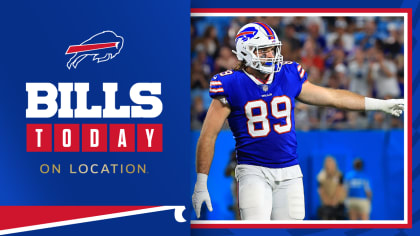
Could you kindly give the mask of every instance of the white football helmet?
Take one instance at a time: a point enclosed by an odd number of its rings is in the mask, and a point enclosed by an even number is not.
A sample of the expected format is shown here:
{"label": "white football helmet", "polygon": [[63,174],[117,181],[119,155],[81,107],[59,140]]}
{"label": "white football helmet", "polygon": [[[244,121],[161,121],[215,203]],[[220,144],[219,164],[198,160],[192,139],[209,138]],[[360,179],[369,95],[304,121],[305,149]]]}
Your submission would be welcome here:
{"label": "white football helmet", "polygon": [[[247,24],[241,28],[235,38],[236,44],[236,51],[232,50],[240,61],[245,61],[246,65],[263,73],[269,74],[280,71],[283,61],[283,56],[280,54],[282,45],[273,29],[269,26],[263,23],[259,22]],[[274,46],[273,51],[274,58],[265,57],[265,52],[261,57],[258,52],[264,51],[264,48],[269,48]]]}

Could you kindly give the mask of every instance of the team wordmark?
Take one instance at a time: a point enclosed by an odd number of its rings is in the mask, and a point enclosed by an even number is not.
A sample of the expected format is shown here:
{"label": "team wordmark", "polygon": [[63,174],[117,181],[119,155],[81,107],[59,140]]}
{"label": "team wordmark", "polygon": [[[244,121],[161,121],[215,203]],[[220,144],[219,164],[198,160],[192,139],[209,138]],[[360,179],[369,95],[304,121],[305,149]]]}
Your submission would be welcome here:
{"label": "team wordmark", "polygon": [[[163,109],[162,101],[156,96],[161,94],[161,83],[136,83],[130,88],[129,95],[132,102],[137,105],[116,107],[116,94],[118,90],[118,83],[103,83],[102,90],[104,93],[105,107],[95,105],[88,108],[87,104],[89,88],[89,83],[58,83],[58,87],[51,83],[26,83],[26,88],[28,99],[28,106],[26,110],[26,118],[51,118],[58,113],[58,118],[154,118],[159,116]],[[76,109],[72,109],[72,93],[76,93]],[[143,109],[141,105],[151,106],[151,109]],[[141,95],[142,92],[147,92],[152,95]],[[57,99],[60,95],[60,104],[57,104]],[[41,96],[41,93],[46,95]]]}

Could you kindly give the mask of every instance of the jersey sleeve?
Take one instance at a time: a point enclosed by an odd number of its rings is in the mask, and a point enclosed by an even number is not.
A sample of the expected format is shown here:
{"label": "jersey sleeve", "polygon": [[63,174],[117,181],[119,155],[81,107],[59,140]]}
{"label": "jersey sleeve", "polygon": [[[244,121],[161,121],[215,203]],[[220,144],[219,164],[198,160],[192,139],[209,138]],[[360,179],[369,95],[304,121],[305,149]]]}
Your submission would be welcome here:
{"label": "jersey sleeve", "polygon": [[303,67],[298,63],[294,62],[294,65],[296,68],[298,76],[298,80],[299,79],[301,84],[302,84],[306,82],[308,77],[307,73]]}
{"label": "jersey sleeve", "polygon": [[224,88],[224,86],[222,82],[223,80],[219,74],[217,74],[211,79],[210,84],[209,93],[210,97],[215,98],[221,96],[226,96],[227,94]]}
{"label": "jersey sleeve", "polygon": [[210,84],[209,93],[210,97],[215,98],[225,97],[226,98],[228,102],[230,102],[229,95],[228,90],[229,92],[229,77],[232,76],[233,71],[226,71],[216,75],[211,79]]}
{"label": "jersey sleeve", "polygon": [[298,97],[301,91],[302,87],[302,86],[306,81],[307,83],[308,75],[306,71],[303,67],[303,66],[296,62],[286,62],[287,64],[285,65],[289,68],[288,69],[293,76],[292,75],[293,82],[297,85],[297,89],[298,88],[296,92],[295,97]]}

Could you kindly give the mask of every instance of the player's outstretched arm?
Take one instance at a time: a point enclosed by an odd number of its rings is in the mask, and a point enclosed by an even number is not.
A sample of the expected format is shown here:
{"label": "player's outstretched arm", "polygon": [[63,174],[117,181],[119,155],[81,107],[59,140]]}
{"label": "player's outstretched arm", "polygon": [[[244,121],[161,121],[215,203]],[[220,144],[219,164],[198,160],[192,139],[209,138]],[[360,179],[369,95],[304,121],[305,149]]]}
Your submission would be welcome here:
{"label": "player's outstretched arm", "polygon": [[404,109],[404,99],[392,99],[386,100],[370,98],[359,95],[349,91],[345,90],[326,88],[319,86],[313,84],[309,82],[305,82],[302,86],[301,94],[298,96],[298,100],[311,105],[328,106],[335,107],[340,109],[353,110],[377,110],[385,112],[393,115],[399,117],[402,113]]}
{"label": "player's outstretched arm", "polygon": [[205,202],[209,210],[212,211],[212,207],[207,185],[207,180],[208,176],[214,153],[214,148],[216,139],[226,119],[230,113],[230,108],[217,99],[213,99],[213,100],[207,113],[201,132],[197,145],[196,158],[196,164],[197,178],[192,199],[193,206],[197,216],[197,218],[200,218],[201,207],[203,202]]}

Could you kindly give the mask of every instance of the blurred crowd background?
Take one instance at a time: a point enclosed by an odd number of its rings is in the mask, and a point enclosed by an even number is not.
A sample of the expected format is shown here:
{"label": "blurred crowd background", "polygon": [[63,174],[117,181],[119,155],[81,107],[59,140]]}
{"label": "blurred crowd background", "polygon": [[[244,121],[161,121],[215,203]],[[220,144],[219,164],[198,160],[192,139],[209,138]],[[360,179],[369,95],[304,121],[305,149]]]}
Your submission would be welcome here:
{"label": "blurred crowd background", "polygon": [[[263,22],[271,26],[276,32],[283,45],[281,51],[285,61],[295,61],[301,64],[308,74],[309,81],[315,84],[332,88],[346,89],[362,95],[381,99],[404,98],[404,30],[402,17],[192,17],[191,22],[191,130],[200,130],[211,100],[208,94],[209,82],[213,75],[234,67],[238,62],[231,50],[236,48],[234,39],[239,29],[245,24],[256,21]],[[343,111],[332,108],[324,108],[296,102],[295,119],[296,129],[301,131],[318,130],[356,130],[377,129],[386,130],[403,128],[403,118],[395,118],[382,112],[365,112]]]}

